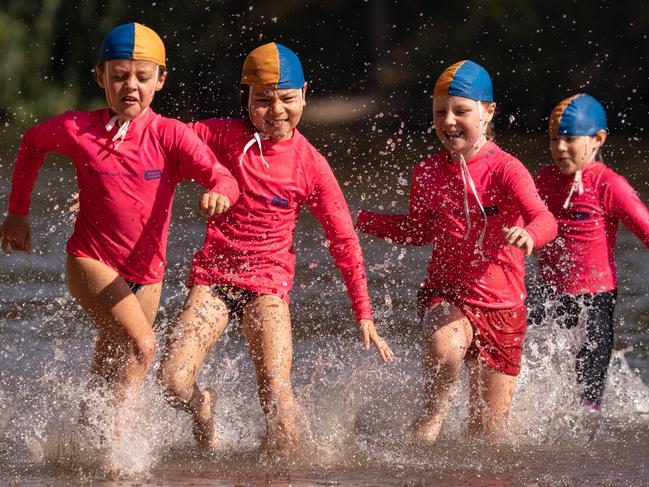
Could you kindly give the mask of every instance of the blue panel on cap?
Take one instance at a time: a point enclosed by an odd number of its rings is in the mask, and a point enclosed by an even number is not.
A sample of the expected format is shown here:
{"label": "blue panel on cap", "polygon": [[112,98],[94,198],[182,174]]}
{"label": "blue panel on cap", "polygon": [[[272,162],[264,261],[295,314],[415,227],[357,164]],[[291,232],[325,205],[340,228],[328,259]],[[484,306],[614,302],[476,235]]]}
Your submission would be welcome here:
{"label": "blue panel on cap", "polygon": [[279,80],[277,84],[277,88],[282,89],[300,89],[304,86],[305,80],[301,64],[296,54],[288,48],[278,43],[275,43],[279,56]]}
{"label": "blue panel on cap", "polygon": [[588,136],[595,135],[598,131],[607,129],[606,115],[603,107],[596,99],[587,94],[583,94],[576,97],[566,106],[560,119],[558,130],[558,135],[577,136]]}
{"label": "blue panel on cap", "polygon": [[135,41],[135,23],[131,23],[118,26],[109,31],[102,43],[100,50],[99,62],[117,59],[132,59]]}

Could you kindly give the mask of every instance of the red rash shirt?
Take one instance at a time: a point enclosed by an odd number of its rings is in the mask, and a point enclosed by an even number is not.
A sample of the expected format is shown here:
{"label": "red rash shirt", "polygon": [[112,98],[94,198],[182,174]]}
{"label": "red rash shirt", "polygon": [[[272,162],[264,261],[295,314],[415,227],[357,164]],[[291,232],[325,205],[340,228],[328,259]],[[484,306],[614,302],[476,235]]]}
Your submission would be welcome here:
{"label": "red rash shirt", "polygon": [[559,223],[558,238],[540,252],[539,265],[542,280],[556,288],[557,292],[574,294],[603,292],[617,289],[617,274],[614,254],[619,223],[621,221],[649,248],[649,212],[627,180],[600,162],[594,162],[582,170],[583,194],[573,193],[568,208],[564,210],[563,206],[573,182],[574,176],[561,174],[554,164],[540,170],[536,180],[539,191]]}
{"label": "red rash shirt", "polygon": [[244,147],[253,138],[254,130],[249,122],[239,119],[212,119],[190,124],[236,178],[242,193],[239,202],[226,215],[209,220],[205,241],[201,250],[195,255],[188,285],[232,285],[258,293],[276,295],[288,302],[288,294],[293,285],[295,262],[293,236],[301,207],[306,204],[320,222],[330,243],[329,250],[341,272],[357,319],[371,319],[372,315],[361,248],[342,192],[325,158],[295,128],[292,139],[278,142],[261,140],[263,159],[256,143],[243,155]]}
{"label": "red rash shirt", "polygon": [[131,121],[123,141],[117,148],[112,139],[119,128],[116,124],[109,133],[105,128],[111,117],[108,109],[89,112],[70,111],[50,119],[28,130],[22,140],[15,165],[9,208],[11,214],[25,215],[29,214],[31,194],[38,172],[48,152],[61,153],[74,161],[78,180],[80,209],[76,219],[74,231],[67,244],[67,252],[74,256],[91,258],[102,262],[113,269],[126,280],[134,283],[149,284],[163,281],[167,237],[175,186],[183,180],[193,180],[213,192],[224,193],[234,205],[240,193],[235,180],[200,139],[184,123],[155,114],[150,108],[137,118]]}
{"label": "red rash shirt", "polygon": [[432,242],[432,254],[424,287],[431,287],[471,305],[495,309],[510,309],[522,305],[526,294],[524,283],[524,258],[522,250],[505,244],[502,227],[523,226],[533,239],[535,249],[555,238],[557,228],[555,220],[537,193],[532,178],[520,161],[500,149],[492,142],[488,142],[467,164],[486,214],[486,227],[484,241],[478,246],[478,239],[485,223],[485,219],[471,190],[467,190],[472,227],[466,239],[467,225],[464,210],[464,187],[459,164],[452,162],[448,151],[444,151],[418,164],[412,178],[408,215],[389,215],[363,211],[359,216],[357,228],[369,234],[401,244],[425,245]]}

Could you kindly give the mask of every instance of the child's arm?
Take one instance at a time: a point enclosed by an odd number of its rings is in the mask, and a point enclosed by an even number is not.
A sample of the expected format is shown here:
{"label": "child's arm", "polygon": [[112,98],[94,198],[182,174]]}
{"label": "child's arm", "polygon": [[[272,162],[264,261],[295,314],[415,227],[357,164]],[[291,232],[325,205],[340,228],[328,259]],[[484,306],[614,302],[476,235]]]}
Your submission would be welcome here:
{"label": "child's arm", "polygon": [[372,311],[369,297],[363,258],[358,236],[354,230],[349,211],[345,199],[332,171],[326,161],[320,161],[313,191],[307,202],[312,212],[320,222],[330,243],[329,251],[342,274],[363,339],[366,349],[373,343],[384,361],[390,361],[393,357],[393,353],[377,332],[372,317]]}
{"label": "child's arm", "polygon": [[643,203],[634,189],[623,176],[616,174],[608,180],[604,193],[604,206],[625,224],[643,243],[649,249],[649,211]]}
{"label": "child's arm", "polygon": [[28,130],[23,136],[15,163],[10,196],[8,214],[0,227],[1,245],[3,253],[9,254],[11,250],[31,252],[32,248],[31,239],[31,227],[28,217],[30,211],[31,195],[38,173],[46,156],[50,152],[57,152],[73,158],[75,151],[74,137],[77,118],[84,115],[79,112],[67,112],[63,114],[48,120]]}
{"label": "child's arm", "polygon": [[551,241],[556,237],[558,228],[556,220],[539,195],[533,180],[530,174],[520,161],[513,159],[505,166],[503,177],[503,189],[507,191],[514,200],[519,209],[525,223],[525,228],[513,227],[503,229],[506,244],[513,245],[526,251],[529,256],[533,249],[538,249]]}
{"label": "child's arm", "polygon": [[30,254],[32,250],[31,237],[31,227],[28,216],[20,215],[16,215],[9,213],[0,227],[1,245],[3,253],[10,254],[12,250],[19,251],[23,251]]}
{"label": "child's arm", "polygon": [[187,179],[192,180],[207,188],[209,192],[202,195],[199,201],[199,210],[207,216],[217,215],[225,212],[236,202],[239,196],[239,188],[237,182],[228,169],[221,164],[214,154],[195,132],[185,125],[179,123],[177,127],[176,142],[176,148],[178,156],[180,179]]}
{"label": "child's arm", "polygon": [[420,163],[414,171],[409,198],[409,207],[408,214],[384,214],[368,211],[361,211],[355,226],[357,230],[384,239],[388,239],[397,244],[422,245],[429,244],[433,239],[433,225],[431,225],[431,217],[425,199],[426,182],[428,177]]}

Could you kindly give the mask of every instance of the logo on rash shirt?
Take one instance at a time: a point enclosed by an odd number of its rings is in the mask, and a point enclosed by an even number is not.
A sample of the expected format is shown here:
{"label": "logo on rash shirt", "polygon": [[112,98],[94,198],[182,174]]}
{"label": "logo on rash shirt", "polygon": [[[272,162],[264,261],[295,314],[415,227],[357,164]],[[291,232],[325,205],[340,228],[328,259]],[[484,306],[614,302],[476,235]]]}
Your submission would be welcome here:
{"label": "logo on rash shirt", "polygon": [[162,176],[162,170],[160,169],[156,169],[154,170],[146,170],[144,173],[144,179],[148,181],[160,179]]}
{"label": "logo on rash shirt", "polygon": [[572,220],[581,221],[586,220],[591,218],[592,214],[588,212],[580,211],[572,211],[570,215]]}
{"label": "logo on rash shirt", "polygon": [[494,216],[498,214],[499,213],[499,209],[498,206],[493,205],[495,206],[490,206],[484,207],[484,211],[486,216]]}
{"label": "logo on rash shirt", "polygon": [[96,170],[98,169],[89,168],[87,173],[91,176],[95,176],[116,177],[137,177],[137,173],[133,172],[129,172],[126,170],[122,171]]}
{"label": "logo on rash shirt", "polygon": [[289,201],[286,199],[279,196],[274,196],[272,199],[271,204],[278,207],[287,208],[289,205]]}

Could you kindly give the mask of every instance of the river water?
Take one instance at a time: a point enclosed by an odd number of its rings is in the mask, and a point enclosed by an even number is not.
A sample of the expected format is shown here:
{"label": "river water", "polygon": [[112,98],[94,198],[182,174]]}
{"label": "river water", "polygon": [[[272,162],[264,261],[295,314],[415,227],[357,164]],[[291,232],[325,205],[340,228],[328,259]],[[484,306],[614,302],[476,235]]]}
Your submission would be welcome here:
{"label": "river water", "polygon": [[[215,421],[220,440],[218,452],[206,456],[195,449],[187,416],[166,407],[151,373],[134,405],[132,420],[109,450],[98,448],[77,425],[79,400],[85,388],[95,332],[92,324],[71,299],[64,283],[65,242],[73,226],[65,207],[76,186],[71,163],[53,157],[44,163],[33,198],[34,255],[0,256],[0,481],[30,484],[66,485],[70,483],[209,485],[649,485],[649,325],[649,260],[642,244],[624,228],[618,240],[620,295],[616,316],[616,341],[602,413],[592,413],[579,407],[572,356],[583,337],[583,330],[567,331],[550,326],[530,327],[507,439],[497,443],[466,436],[467,399],[465,374],[454,397],[438,444],[426,449],[410,442],[406,430],[422,405],[419,336],[414,304],[416,286],[423,278],[430,249],[399,247],[361,235],[377,324],[397,355],[395,363],[382,365],[374,352],[363,351],[339,274],[333,265],[318,222],[305,211],[296,235],[298,270],[292,297],[295,349],[293,376],[305,439],[303,450],[296,457],[280,458],[259,449],[264,427],[256,395],[254,376],[239,324],[234,323],[203,366],[200,383],[212,385],[220,393]],[[352,207],[404,211],[412,168],[421,157],[440,149],[433,135],[379,120],[362,128],[306,127],[304,132],[330,160]],[[202,242],[205,224],[194,210],[199,189],[184,183],[177,192],[168,249],[169,265],[156,328],[161,340],[177,313],[186,293],[184,285],[193,253]],[[646,203],[649,199],[647,145],[632,137],[613,137],[605,154],[606,161],[630,179]],[[497,142],[521,158],[532,171],[549,161],[546,140],[538,137],[502,134]],[[0,151],[0,205],[6,209],[10,170],[18,139],[7,128]],[[125,477],[113,481],[100,467],[106,458],[121,465]],[[528,259],[529,275],[534,276],[534,259]]]}

